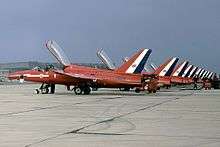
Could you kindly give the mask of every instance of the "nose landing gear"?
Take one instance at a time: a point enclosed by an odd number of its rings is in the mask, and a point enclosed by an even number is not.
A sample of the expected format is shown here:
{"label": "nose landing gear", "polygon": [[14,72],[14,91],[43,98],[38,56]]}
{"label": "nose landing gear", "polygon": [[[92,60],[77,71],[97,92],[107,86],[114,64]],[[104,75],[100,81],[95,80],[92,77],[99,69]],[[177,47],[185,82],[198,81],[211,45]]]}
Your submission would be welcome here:
{"label": "nose landing gear", "polygon": [[39,93],[45,94],[49,94],[47,93],[54,94],[55,92],[55,84],[45,84],[43,83],[40,87],[40,88],[35,90],[37,94],[41,94]]}

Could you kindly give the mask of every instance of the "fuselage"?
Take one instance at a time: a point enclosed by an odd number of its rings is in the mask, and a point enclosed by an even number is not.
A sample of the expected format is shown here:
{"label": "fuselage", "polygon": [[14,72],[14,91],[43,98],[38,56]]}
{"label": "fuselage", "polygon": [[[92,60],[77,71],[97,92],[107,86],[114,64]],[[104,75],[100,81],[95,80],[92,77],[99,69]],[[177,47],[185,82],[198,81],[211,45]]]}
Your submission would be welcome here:
{"label": "fuselage", "polygon": [[69,85],[67,86],[75,85],[88,84],[92,87],[114,88],[127,87],[133,88],[134,87],[141,87],[142,85],[141,81],[142,75],[140,74],[132,74],[122,73],[104,69],[100,69],[82,66],[75,65],[71,65],[64,68],[63,72],[68,74],[71,75],[71,74],[78,75],[84,75],[85,77],[89,77],[92,79],[71,78],[73,77],[69,76],[55,72],[55,70],[50,70],[46,71],[42,70],[30,70],[20,71],[13,73],[12,73],[7,77],[10,79],[16,79],[18,80],[22,78],[26,81],[38,82],[39,83],[56,84]]}
{"label": "fuselage", "polygon": [[[98,86],[99,87],[107,87],[111,88],[126,87],[140,87],[141,85],[141,81],[142,75],[140,74],[132,74],[117,72],[110,70],[93,68],[89,67],[80,66],[74,65],[73,65],[66,67],[64,70],[65,73],[74,74],[82,74],[86,76],[90,77],[93,79],[91,84],[94,84]],[[82,80],[77,81],[77,79],[74,84],[81,84],[82,82]]]}
{"label": "fuselage", "polygon": [[[193,83],[193,79],[191,78],[186,77],[174,76],[159,76],[158,74],[158,81],[159,85],[164,86],[164,85],[179,84],[189,84]],[[142,74],[146,75],[150,75],[154,73],[149,73],[145,72]]]}

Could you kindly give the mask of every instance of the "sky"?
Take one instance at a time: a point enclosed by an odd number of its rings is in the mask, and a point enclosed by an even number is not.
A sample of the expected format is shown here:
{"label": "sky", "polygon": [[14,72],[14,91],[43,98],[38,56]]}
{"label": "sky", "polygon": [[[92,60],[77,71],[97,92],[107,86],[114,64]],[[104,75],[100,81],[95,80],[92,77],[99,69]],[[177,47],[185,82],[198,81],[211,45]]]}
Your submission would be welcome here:
{"label": "sky", "polygon": [[27,61],[54,62],[55,60],[50,54],[45,47],[45,40],[55,40],[64,50],[72,62],[94,63],[99,61],[96,56],[97,48],[103,48],[110,57],[119,65],[123,57],[131,55],[140,48],[149,48],[153,50],[148,62],[159,64],[169,57],[176,56],[183,60],[188,60],[193,64],[216,72],[220,72],[220,8],[220,0],[21,0],[17,1],[13,0],[1,0],[0,9],[0,62],[15,62]]}

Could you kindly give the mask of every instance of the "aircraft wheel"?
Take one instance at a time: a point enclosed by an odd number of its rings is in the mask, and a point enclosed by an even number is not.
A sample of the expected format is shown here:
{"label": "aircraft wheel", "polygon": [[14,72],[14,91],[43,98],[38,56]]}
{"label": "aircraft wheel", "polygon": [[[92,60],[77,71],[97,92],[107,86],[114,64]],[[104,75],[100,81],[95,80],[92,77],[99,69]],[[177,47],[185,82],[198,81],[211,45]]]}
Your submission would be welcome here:
{"label": "aircraft wheel", "polygon": [[41,88],[41,93],[44,94],[48,94],[49,92],[49,88],[43,88],[42,90]]}
{"label": "aircraft wheel", "polygon": [[41,92],[37,89],[35,90],[36,94],[39,94]]}
{"label": "aircraft wheel", "polygon": [[120,91],[130,91],[130,88],[119,88]]}
{"label": "aircraft wheel", "polygon": [[83,88],[78,87],[74,87],[74,91],[76,95],[81,95],[83,90],[81,89]]}
{"label": "aircraft wheel", "polygon": [[140,89],[136,88],[135,91],[136,93],[140,93]]}
{"label": "aircraft wheel", "polygon": [[93,91],[97,91],[99,89],[97,87],[93,87],[92,90]]}
{"label": "aircraft wheel", "polygon": [[120,91],[124,91],[124,88],[119,88]]}
{"label": "aircraft wheel", "polygon": [[130,88],[125,88],[125,91],[130,91]]}
{"label": "aircraft wheel", "polygon": [[84,91],[84,95],[86,95],[90,94],[91,90],[90,87],[85,87],[83,91]]}

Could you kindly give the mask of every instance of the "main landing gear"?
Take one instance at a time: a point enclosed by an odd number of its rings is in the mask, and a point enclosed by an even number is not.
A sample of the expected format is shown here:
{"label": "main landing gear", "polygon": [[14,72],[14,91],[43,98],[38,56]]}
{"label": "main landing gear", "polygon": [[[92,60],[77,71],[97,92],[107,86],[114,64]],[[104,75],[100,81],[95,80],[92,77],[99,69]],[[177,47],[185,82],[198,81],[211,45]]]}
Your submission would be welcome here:
{"label": "main landing gear", "polygon": [[[40,94],[50,94],[48,93],[53,94],[55,93],[55,84],[42,84],[39,89],[36,89],[36,93],[38,94],[42,93]],[[88,86],[75,86],[72,90],[74,90],[75,94],[78,95],[84,94],[85,95],[89,95],[91,92],[91,88]],[[71,86],[67,86],[67,90],[71,90],[70,87]]]}
{"label": "main landing gear", "polygon": [[49,94],[54,94],[55,92],[55,84],[45,84],[43,83],[40,87],[39,89],[36,89],[36,93],[39,94],[39,93],[46,94],[51,93]]}
{"label": "main landing gear", "polygon": [[126,87],[127,88],[119,88],[120,91],[130,91],[130,88]]}
{"label": "main landing gear", "polygon": [[74,89],[75,94],[78,95],[84,94],[85,95],[89,95],[91,91],[91,88],[88,86],[75,86]]}

